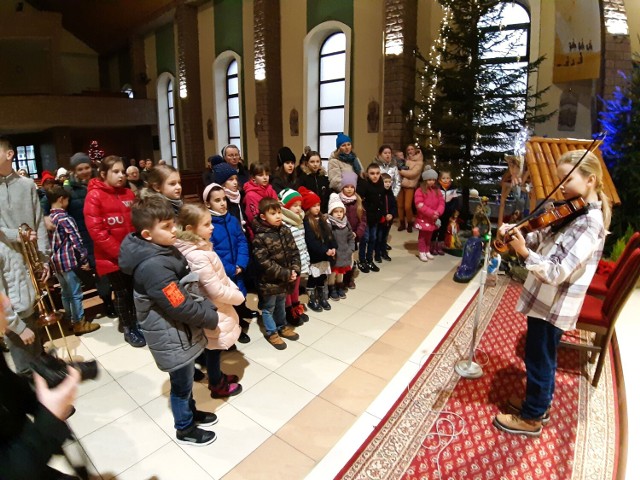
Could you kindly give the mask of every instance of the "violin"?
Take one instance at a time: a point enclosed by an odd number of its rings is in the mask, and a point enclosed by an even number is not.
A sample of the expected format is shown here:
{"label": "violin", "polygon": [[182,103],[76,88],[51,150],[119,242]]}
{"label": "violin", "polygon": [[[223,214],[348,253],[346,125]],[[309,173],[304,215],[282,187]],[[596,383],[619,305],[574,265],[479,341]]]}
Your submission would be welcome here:
{"label": "violin", "polygon": [[516,233],[516,228],[519,228],[523,236],[534,231],[541,230],[550,226],[556,226],[566,220],[578,215],[582,214],[585,210],[587,203],[582,197],[577,197],[559,205],[555,205],[551,208],[544,211],[538,215],[525,219],[506,232],[502,239],[495,239],[492,244],[493,248],[500,253],[505,253],[508,249],[508,245],[513,239]]}

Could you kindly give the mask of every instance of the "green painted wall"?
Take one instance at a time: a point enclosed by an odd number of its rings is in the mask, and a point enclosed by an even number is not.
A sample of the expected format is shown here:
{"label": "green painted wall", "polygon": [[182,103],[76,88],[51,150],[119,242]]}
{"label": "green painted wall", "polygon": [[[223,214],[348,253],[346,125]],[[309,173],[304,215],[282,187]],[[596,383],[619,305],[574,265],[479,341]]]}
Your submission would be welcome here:
{"label": "green painted wall", "polygon": [[175,44],[173,23],[172,23],[158,29],[155,33],[156,39],[156,48],[157,76],[165,72],[169,72],[175,75],[176,71]]}
{"label": "green painted wall", "polygon": [[243,53],[243,21],[242,0],[214,0],[214,23],[215,45],[215,52],[216,56],[225,51],[230,50],[235,52],[242,57]]}
{"label": "green painted wall", "polygon": [[337,20],[353,28],[354,9],[353,4],[353,0],[307,0],[307,32],[311,30],[320,23],[330,20]]}

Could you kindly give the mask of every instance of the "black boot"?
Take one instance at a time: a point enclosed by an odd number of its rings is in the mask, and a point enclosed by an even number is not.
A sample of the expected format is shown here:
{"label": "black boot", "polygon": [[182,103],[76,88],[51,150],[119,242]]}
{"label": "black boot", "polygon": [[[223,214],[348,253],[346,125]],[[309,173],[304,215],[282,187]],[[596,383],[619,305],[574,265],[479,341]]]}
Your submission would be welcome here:
{"label": "black boot", "polygon": [[285,309],[286,316],[286,320],[287,324],[295,326],[300,326],[303,322],[298,318],[294,315],[293,308],[292,306],[286,306]]}
{"label": "black boot", "polygon": [[321,307],[325,310],[331,310],[331,306],[328,301],[328,286],[324,285],[326,286],[316,288],[317,294],[319,298],[319,302]]}
{"label": "black boot", "polygon": [[340,296],[337,289],[337,285],[330,285],[329,287],[328,285],[329,297],[330,299],[335,301],[339,301],[341,297]]}
{"label": "black boot", "polygon": [[345,284],[341,282],[336,284],[338,296],[342,299],[346,299],[347,297],[346,292],[346,288]]}
{"label": "black boot", "polygon": [[307,304],[308,308],[316,312],[321,312],[324,310],[323,309],[319,302],[319,298],[317,294],[317,289],[313,288],[308,288],[307,291],[309,297],[309,301]]}

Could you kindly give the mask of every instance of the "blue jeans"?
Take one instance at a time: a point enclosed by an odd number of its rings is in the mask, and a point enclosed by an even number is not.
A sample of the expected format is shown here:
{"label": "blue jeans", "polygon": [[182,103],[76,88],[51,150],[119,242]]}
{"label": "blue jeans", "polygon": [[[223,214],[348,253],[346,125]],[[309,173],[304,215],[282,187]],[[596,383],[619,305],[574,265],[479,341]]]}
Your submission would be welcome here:
{"label": "blue jeans", "polygon": [[84,311],[82,303],[83,294],[81,280],[73,270],[68,272],[60,272],[56,274],[61,287],[61,299],[66,316],[70,317],[73,323],[76,323],[84,319]]}
{"label": "blue jeans", "polygon": [[175,371],[169,372],[171,389],[170,394],[170,400],[171,408],[174,419],[174,428],[177,430],[183,430],[189,427],[193,424],[193,415],[196,409],[192,393],[195,362],[191,361],[190,363]]}
{"label": "blue jeans", "polygon": [[262,306],[262,317],[265,330],[268,336],[283,328],[286,324],[286,317],[285,306],[286,294],[279,294],[277,295],[271,295],[263,297]]}
{"label": "blue jeans", "polygon": [[360,242],[359,249],[359,259],[361,262],[368,261],[373,261],[373,258],[377,240],[378,230],[378,224],[373,225],[367,225],[364,235]]}
{"label": "blue jeans", "polygon": [[528,326],[525,347],[525,362],[527,378],[525,400],[522,405],[521,414],[522,419],[540,419],[549,407],[551,403],[555,387],[555,377],[557,366],[557,350],[563,331],[546,321],[532,317],[527,317]]}

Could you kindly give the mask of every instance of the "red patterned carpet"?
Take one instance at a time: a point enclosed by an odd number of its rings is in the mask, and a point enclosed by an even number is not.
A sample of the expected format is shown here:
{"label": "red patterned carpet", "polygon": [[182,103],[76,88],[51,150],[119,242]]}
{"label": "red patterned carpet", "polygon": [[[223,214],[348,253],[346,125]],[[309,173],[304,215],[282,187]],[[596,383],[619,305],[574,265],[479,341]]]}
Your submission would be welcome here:
{"label": "red patterned carpet", "polygon": [[593,367],[586,362],[586,355],[576,350],[560,349],[555,396],[551,411],[551,420],[538,439],[501,433],[492,424],[493,416],[503,410],[506,401],[511,394],[523,395],[525,375],[522,357],[526,327],[526,317],[514,312],[521,286],[502,277],[497,286],[487,290],[480,311],[480,339],[475,359],[483,365],[484,375],[477,380],[461,379],[454,371],[454,364],[467,353],[476,305],[475,297],[403,394],[367,440],[336,478],[349,479],[478,479],[583,479],[606,480],[615,478],[617,461],[618,429],[616,389],[611,367],[611,358],[607,361],[601,382],[597,389],[591,386],[588,374]]}

